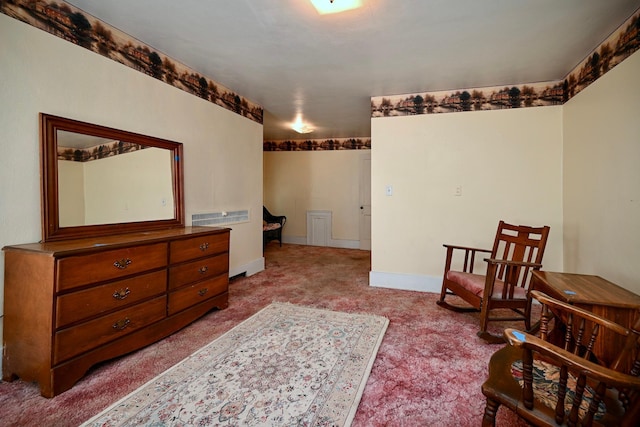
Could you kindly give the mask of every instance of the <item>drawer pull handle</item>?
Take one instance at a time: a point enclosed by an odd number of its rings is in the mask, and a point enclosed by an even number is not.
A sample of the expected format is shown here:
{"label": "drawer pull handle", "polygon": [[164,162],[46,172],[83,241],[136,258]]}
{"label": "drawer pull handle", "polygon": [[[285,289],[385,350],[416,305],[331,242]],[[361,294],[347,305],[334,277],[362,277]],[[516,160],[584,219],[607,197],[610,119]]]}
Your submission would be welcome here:
{"label": "drawer pull handle", "polygon": [[117,299],[118,300],[123,300],[128,297],[129,293],[130,295],[130,290],[128,287],[124,289],[116,290],[113,294],[113,298]]}
{"label": "drawer pull handle", "polygon": [[117,268],[120,269],[125,269],[132,263],[131,259],[127,258],[124,258],[120,260],[116,260],[113,265]]}
{"label": "drawer pull handle", "polygon": [[203,296],[208,292],[208,288],[203,288],[198,291],[199,296]]}
{"label": "drawer pull handle", "polygon": [[120,330],[124,330],[130,323],[131,322],[130,319],[125,317],[124,319],[119,320],[112,325],[113,329]]}
{"label": "drawer pull handle", "polygon": [[209,244],[210,243],[202,243],[199,247],[201,251],[205,252],[204,251],[208,250]]}
{"label": "drawer pull handle", "polygon": [[208,267],[206,266],[204,266],[200,268],[199,271],[200,274],[204,274],[208,271]]}

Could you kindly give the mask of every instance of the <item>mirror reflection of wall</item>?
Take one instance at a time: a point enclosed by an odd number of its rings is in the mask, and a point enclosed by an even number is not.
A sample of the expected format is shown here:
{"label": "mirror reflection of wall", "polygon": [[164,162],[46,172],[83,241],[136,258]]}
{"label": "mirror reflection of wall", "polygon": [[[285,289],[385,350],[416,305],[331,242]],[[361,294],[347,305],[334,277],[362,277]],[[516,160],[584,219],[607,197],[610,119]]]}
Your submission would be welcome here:
{"label": "mirror reflection of wall", "polygon": [[63,227],[81,225],[85,224],[84,178],[84,164],[80,162],[58,160],[58,183],[59,221]]}
{"label": "mirror reflection of wall", "polygon": [[[168,219],[175,218],[171,151],[159,148],[151,147],[87,161],[75,161],[58,159],[58,187],[59,221],[60,227],[107,224]],[[59,147],[65,144],[59,140]]]}

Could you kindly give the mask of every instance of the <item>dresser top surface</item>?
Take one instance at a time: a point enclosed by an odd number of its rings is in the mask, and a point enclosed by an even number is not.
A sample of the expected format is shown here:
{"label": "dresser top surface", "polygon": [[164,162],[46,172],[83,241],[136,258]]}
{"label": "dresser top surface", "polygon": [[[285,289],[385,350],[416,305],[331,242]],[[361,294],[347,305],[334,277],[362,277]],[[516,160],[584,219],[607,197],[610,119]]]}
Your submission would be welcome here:
{"label": "dresser top surface", "polygon": [[142,244],[193,237],[200,235],[222,234],[229,233],[231,229],[220,227],[188,226],[168,229],[104,236],[97,237],[40,243],[33,243],[5,246],[2,251],[21,251],[34,252],[52,255],[59,255],[72,254],[79,251],[85,252],[92,249],[99,250],[112,249],[133,244]]}

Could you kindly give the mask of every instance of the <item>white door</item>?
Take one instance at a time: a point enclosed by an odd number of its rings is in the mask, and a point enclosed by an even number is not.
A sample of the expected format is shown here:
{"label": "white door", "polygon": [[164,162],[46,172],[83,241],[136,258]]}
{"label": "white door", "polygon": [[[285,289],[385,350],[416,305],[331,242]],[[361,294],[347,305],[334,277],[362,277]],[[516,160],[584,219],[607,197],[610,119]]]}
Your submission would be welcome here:
{"label": "white door", "polygon": [[360,159],[360,219],[359,224],[360,232],[359,234],[360,250],[371,250],[371,154],[367,153]]}

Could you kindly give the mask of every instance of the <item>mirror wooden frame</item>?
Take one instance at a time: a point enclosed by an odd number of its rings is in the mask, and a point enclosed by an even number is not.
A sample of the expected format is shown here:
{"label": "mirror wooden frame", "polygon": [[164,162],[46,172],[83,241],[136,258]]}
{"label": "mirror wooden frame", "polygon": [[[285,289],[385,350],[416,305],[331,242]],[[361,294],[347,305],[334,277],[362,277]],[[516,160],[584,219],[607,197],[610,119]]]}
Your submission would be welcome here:
{"label": "mirror wooden frame", "polygon": [[[40,112],[41,168],[42,235],[42,241],[46,242],[133,232],[142,232],[161,229],[184,227],[184,221],[183,156],[183,145],[180,143],[153,137],[47,114]],[[167,219],[92,225],[84,225],[65,227],[60,227],[59,214],[57,132],[58,130],[106,138],[170,150],[172,154],[172,181],[174,197],[174,218]]]}

